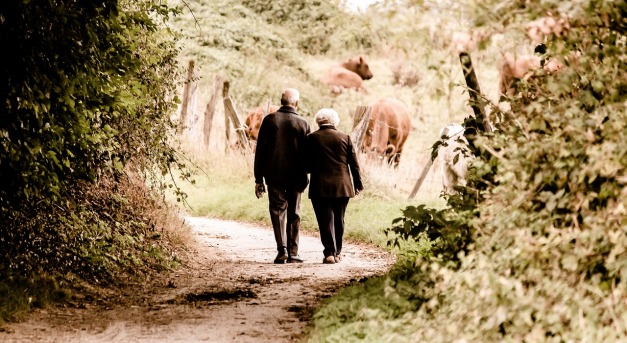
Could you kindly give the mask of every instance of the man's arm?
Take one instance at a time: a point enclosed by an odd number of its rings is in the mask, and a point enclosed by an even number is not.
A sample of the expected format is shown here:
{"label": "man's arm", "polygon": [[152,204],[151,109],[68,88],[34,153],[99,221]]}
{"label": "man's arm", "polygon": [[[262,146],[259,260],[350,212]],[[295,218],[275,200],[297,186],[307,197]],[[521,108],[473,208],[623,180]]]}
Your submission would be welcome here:
{"label": "man's arm", "polygon": [[258,199],[262,198],[264,193],[266,192],[265,186],[263,182],[263,171],[264,159],[266,147],[266,129],[267,125],[263,125],[265,121],[263,121],[258,134],[257,143],[254,159],[254,166],[255,188],[255,194]]}
{"label": "man's arm", "polygon": [[263,120],[258,133],[257,142],[254,159],[254,175],[256,184],[263,184],[263,175],[264,159],[266,147],[267,143],[266,144],[267,136],[266,130],[267,125],[264,126],[265,120]]}

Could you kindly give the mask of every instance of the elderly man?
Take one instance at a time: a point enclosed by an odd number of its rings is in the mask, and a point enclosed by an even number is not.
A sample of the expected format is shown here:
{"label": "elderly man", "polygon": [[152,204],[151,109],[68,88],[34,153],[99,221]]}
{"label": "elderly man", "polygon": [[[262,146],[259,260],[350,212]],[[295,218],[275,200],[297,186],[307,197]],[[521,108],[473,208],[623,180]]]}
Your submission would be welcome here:
{"label": "elderly man", "polygon": [[254,162],[255,190],[257,198],[261,198],[265,192],[264,179],[268,188],[269,210],[278,252],[274,262],[278,264],[286,263],[302,263],[303,259],[298,254],[300,219],[300,201],[302,193],[308,185],[308,179],[304,164],[304,153],[306,137],[310,132],[310,127],[306,120],[299,116],[297,109],[299,102],[299,90],[288,88],[282,93],[281,106],[276,112],[269,114],[263,119],[258,136]]}

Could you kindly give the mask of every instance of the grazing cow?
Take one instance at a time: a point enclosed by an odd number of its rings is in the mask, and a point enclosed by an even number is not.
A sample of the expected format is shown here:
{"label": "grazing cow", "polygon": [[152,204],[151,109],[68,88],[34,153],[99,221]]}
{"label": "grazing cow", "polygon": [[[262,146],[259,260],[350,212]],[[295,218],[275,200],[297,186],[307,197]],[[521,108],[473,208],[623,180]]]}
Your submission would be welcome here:
{"label": "grazing cow", "polygon": [[247,116],[245,120],[245,133],[251,145],[252,150],[255,151],[256,143],[258,137],[258,133],[263,119],[268,113],[276,112],[280,107],[276,105],[263,104],[254,109],[249,111]]}
{"label": "grazing cow", "polygon": [[552,73],[561,69],[564,65],[556,59],[552,58],[545,60],[544,66],[540,57],[536,55],[518,55],[506,54],[502,56],[499,66],[499,95],[513,95],[515,90],[512,86],[515,79],[520,79],[527,80],[534,75],[535,71],[540,68],[543,68],[545,72]]}
{"label": "grazing cow", "polygon": [[366,152],[369,156],[385,159],[388,164],[393,164],[396,168],[399,163],[404,144],[408,137],[411,127],[409,108],[402,102],[394,98],[381,98],[373,104],[370,117],[362,146],[362,151]]}
{"label": "grazing cow", "polygon": [[322,78],[322,82],[329,85],[333,94],[341,94],[345,89],[366,90],[363,87],[363,80],[367,80],[372,79],[373,75],[366,61],[362,55],[360,55],[355,58],[352,58],[338,65],[331,67]]}
{"label": "grazing cow", "polygon": [[438,147],[438,156],[441,161],[441,166],[443,189],[446,194],[453,194],[455,185],[465,186],[467,177],[468,166],[473,157],[467,147],[468,142],[464,136],[464,128],[458,124],[449,124],[441,129],[440,134],[443,144]]}

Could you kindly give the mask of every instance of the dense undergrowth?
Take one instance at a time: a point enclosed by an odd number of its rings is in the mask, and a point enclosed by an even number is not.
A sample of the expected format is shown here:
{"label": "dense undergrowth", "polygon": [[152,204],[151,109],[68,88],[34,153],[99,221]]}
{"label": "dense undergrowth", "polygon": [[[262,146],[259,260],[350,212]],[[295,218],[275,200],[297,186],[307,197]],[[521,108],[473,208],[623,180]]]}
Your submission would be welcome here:
{"label": "dense undergrowth", "polygon": [[0,203],[0,321],[11,320],[33,306],[42,306],[49,299],[59,299],[64,290],[74,291],[77,284],[85,283],[97,286],[114,286],[124,281],[170,268],[177,264],[176,245],[185,236],[180,221],[174,221],[175,211],[166,204],[160,190],[169,184],[161,175],[183,165],[170,138],[176,124],[169,119],[177,100],[173,95],[178,75],[174,37],[159,23],[176,12],[153,1],[102,1],[91,2],[59,1],[4,1],[0,6],[0,43],[12,51],[1,72],[0,108]]}
{"label": "dense undergrowth", "polygon": [[22,206],[13,210],[10,218],[17,229],[6,233],[0,241],[2,279],[0,283],[0,320],[12,320],[20,318],[28,308],[42,306],[51,300],[66,300],[68,292],[87,290],[81,284],[92,284],[89,289],[97,291],[101,287],[114,288],[132,280],[154,275],[155,272],[174,269],[182,262],[178,254],[188,234],[181,226],[178,212],[146,186],[142,178],[131,174],[117,178],[101,178],[96,183],[80,182],[67,197],[81,201],[68,201],[48,206],[44,203]]}

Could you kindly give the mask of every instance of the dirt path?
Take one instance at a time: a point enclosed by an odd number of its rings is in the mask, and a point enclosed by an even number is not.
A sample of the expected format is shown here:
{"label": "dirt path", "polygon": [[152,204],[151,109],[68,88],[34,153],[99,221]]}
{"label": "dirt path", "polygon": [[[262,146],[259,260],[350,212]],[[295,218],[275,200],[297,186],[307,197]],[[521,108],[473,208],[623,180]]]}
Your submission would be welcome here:
{"label": "dirt path", "polygon": [[145,285],[134,285],[123,297],[77,300],[74,307],[55,307],[36,311],[25,322],[6,325],[0,332],[0,341],[5,342],[269,342],[277,343],[298,341],[302,337],[313,309],[340,287],[385,272],[393,261],[391,255],[376,249],[359,245],[345,244],[342,263],[332,265],[322,265],[322,246],[318,237],[301,235],[300,254],[306,261],[302,264],[276,265],[272,263],[276,253],[272,229],[234,222],[204,218],[187,217],[193,229],[195,241],[190,264],[174,273],[160,277]]}

